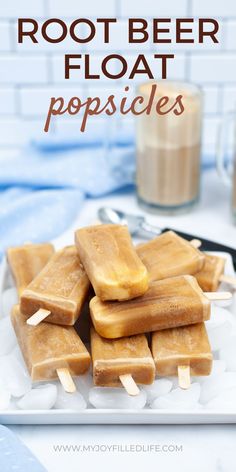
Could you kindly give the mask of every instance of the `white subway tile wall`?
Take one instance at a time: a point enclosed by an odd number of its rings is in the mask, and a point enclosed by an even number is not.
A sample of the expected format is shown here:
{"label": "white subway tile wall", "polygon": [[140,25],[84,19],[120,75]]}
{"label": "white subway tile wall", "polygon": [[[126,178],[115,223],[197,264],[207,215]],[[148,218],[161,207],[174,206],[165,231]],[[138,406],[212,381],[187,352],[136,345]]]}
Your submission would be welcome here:
{"label": "white subway tile wall", "polygon": [[225,18],[230,18],[236,15],[236,4],[235,0],[226,0],[222,1],[214,0],[192,0],[192,12],[194,16],[199,16],[203,17],[208,16],[219,16]]}
{"label": "white subway tile wall", "polygon": [[122,16],[135,17],[147,17],[145,16],[154,17],[165,17],[176,16],[181,17],[186,15],[188,7],[188,0],[167,0],[163,1],[159,0],[145,0],[145,4],[139,1],[135,0],[120,0],[120,11]]}
{"label": "white subway tile wall", "polygon": [[78,18],[101,17],[114,17],[116,13],[116,0],[52,0],[45,0],[49,5],[49,9],[48,14],[52,17],[73,17]]}
{"label": "white subway tile wall", "polygon": [[40,17],[44,16],[45,12],[45,6],[47,1],[41,0],[22,0],[18,1],[14,0],[1,1],[0,18],[7,19],[12,19],[20,17]]}
{"label": "white subway tile wall", "polygon": [[[0,16],[0,155],[14,153],[19,146],[27,144],[31,139],[46,139],[43,129],[50,98],[62,96],[67,100],[71,97],[78,96],[83,100],[88,96],[99,96],[103,102],[113,92],[118,99],[128,94],[123,89],[128,84],[130,88],[129,94],[130,100],[134,95],[136,86],[144,77],[132,81],[125,78],[113,81],[106,78],[101,71],[101,62],[107,54],[123,54],[126,58],[130,72],[138,53],[144,53],[157,79],[161,74],[161,63],[152,56],[159,53],[175,54],[175,60],[169,60],[168,71],[168,78],[195,82],[201,86],[204,94],[204,118],[203,149],[204,153],[215,153],[218,130],[223,114],[236,109],[236,0],[166,0],[162,1],[152,0],[139,1],[135,0],[20,0],[9,0],[1,3]],[[42,37],[41,28],[44,21],[50,18],[58,18],[64,20],[68,30],[72,21],[78,18],[90,18],[94,21],[98,18],[117,18],[117,24],[110,24],[110,44],[104,44],[104,34],[103,25],[96,23],[96,37],[88,44],[80,44],[72,40],[69,36],[59,44],[45,42]],[[197,18],[216,18],[220,26],[218,34],[219,44],[214,44],[208,36],[203,44],[175,44],[175,22],[163,24],[163,28],[169,28],[170,32],[162,33],[163,37],[173,38],[170,44],[152,44],[152,18],[183,18],[194,17],[197,23],[185,25],[193,28],[193,38],[198,40]],[[149,20],[149,42],[128,45],[128,35],[127,22],[128,18],[145,18]],[[64,115],[53,122],[50,132],[56,135],[74,139],[79,133],[81,116],[68,117]],[[39,26],[37,33],[38,45],[26,38],[23,45],[17,43],[17,18],[32,18],[37,19]],[[71,70],[69,81],[64,78],[65,70],[64,57],[65,53],[82,54],[81,58],[74,59],[75,63],[80,65],[81,69]],[[86,53],[91,55],[90,73],[100,75],[100,80],[84,80],[84,57]],[[50,25],[47,32],[54,37],[62,33],[61,25]],[[105,134],[107,130],[107,122],[99,117],[96,122],[96,128]],[[77,25],[76,30],[82,38],[88,36],[89,30],[85,25]],[[129,118],[120,118],[119,127],[133,126],[133,121]],[[119,70],[119,65],[113,61],[109,66],[111,73]],[[93,118],[88,126],[91,130],[95,122]]]}
{"label": "white subway tile wall", "polygon": [[1,21],[0,24],[0,52],[10,51],[11,49],[11,44],[10,29],[10,25],[9,23],[5,21]]}

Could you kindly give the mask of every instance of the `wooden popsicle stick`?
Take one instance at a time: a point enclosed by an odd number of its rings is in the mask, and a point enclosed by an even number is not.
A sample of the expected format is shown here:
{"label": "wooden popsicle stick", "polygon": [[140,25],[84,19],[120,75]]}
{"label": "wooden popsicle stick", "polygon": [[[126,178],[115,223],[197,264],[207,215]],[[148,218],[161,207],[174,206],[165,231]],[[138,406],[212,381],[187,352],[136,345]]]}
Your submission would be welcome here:
{"label": "wooden popsicle stick", "polygon": [[36,313],[29,318],[27,319],[26,323],[31,326],[36,326],[51,314],[52,313],[48,310],[40,308]]}
{"label": "wooden popsicle stick", "polygon": [[126,391],[129,395],[134,396],[138,395],[140,392],[140,391],[131,374],[123,374],[125,375],[120,375],[119,378],[122,384]]}
{"label": "wooden popsicle stick", "polygon": [[220,282],[224,282],[231,285],[236,287],[236,277],[226,275],[222,274],[219,279]]}
{"label": "wooden popsicle stick", "polygon": [[230,300],[232,297],[232,293],[230,292],[204,292],[204,294],[209,300],[213,301]]}
{"label": "wooden popsicle stick", "polygon": [[57,370],[57,374],[60,381],[64,389],[67,393],[73,393],[76,391],[76,387],[72,377],[68,368],[58,368]]}
{"label": "wooden popsicle stick", "polygon": [[179,387],[183,389],[187,389],[189,388],[191,384],[190,371],[190,366],[186,365],[187,366],[178,366],[178,377]]}
{"label": "wooden popsicle stick", "polygon": [[198,249],[200,246],[201,248],[202,242],[198,239],[194,239],[190,241],[190,243],[194,248]]}

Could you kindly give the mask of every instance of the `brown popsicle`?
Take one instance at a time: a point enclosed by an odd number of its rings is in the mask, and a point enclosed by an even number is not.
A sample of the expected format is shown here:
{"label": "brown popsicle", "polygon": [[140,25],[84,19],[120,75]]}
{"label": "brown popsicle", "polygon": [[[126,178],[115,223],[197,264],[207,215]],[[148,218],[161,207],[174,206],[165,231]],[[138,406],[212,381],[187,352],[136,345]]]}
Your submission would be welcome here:
{"label": "brown popsicle", "polygon": [[7,251],[7,256],[8,262],[20,297],[23,291],[42,269],[47,263],[53,254],[54,252],[54,248],[52,244],[47,243],[37,244],[33,244],[29,243],[22,246],[9,248]]}
{"label": "brown popsicle", "polygon": [[201,322],[210,318],[210,303],[208,299],[201,290],[196,280],[193,276],[179,276],[151,283],[149,290],[142,296],[135,299],[123,302],[102,302],[98,297],[94,297],[90,303],[90,312],[95,329],[102,336],[106,338],[116,338],[174,327],[192,324]]}
{"label": "brown popsicle", "polygon": [[205,262],[203,267],[200,271],[195,274],[195,276],[202,290],[210,292],[212,291],[216,291],[222,279],[222,275],[224,274],[225,262],[226,262],[224,258],[218,256],[205,254]]}
{"label": "brown popsicle", "polygon": [[75,236],[76,245],[81,259],[96,294],[102,300],[125,300],[134,298],[143,294],[148,290],[148,276],[146,268],[139,258],[132,243],[127,227],[120,225],[110,225],[100,225],[83,228],[76,231]]}
{"label": "brown popsicle", "polygon": [[168,231],[148,242],[141,244],[136,247],[136,250],[140,258],[148,270],[150,282],[180,275],[192,275],[201,270],[204,264],[205,259],[205,255],[190,243],[172,231]]}
{"label": "brown popsicle", "polygon": [[28,318],[27,323],[36,325],[45,318],[47,322],[65,325],[74,325],[80,314],[89,290],[90,284],[80,260],[75,246],[68,246],[54,254],[44,268],[35,278],[23,292],[21,298],[21,312]]}
{"label": "brown popsicle", "polygon": [[[150,384],[154,381],[155,375],[155,368],[153,360],[146,337],[144,334],[113,340],[108,340],[101,337],[92,327],[91,332],[91,349],[93,365],[94,384],[98,386],[118,387],[127,385],[123,380],[131,377],[136,384]],[[132,390],[128,389],[128,393],[132,394]],[[137,388],[136,393],[140,392]]]}
{"label": "brown popsicle", "polygon": [[34,327],[30,326],[25,323],[25,316],[21,313],[18,305],[13,307],[11,317],[12,323],[23,355],[30,374],[33,381],[45,381],[59,378],[63,384],[65,390],[71,393],[76,390],[71,375],[78,376],[84,373],[89,369],[90,361],[90,355],[79,337],[73,327],[67,327],[46,323],[42,323]]}
{"label": "brown popsicle", "polygon": [[190,375],[195,376],[205,376],[209,375],[211,371],[213,358],[206,330],[204,323],[168,329],[152,333],[152,340],[151,347],[156,369],[156,373],[160,376],[179,376],[179,383],[181,388],[188,388],[190,385]]}

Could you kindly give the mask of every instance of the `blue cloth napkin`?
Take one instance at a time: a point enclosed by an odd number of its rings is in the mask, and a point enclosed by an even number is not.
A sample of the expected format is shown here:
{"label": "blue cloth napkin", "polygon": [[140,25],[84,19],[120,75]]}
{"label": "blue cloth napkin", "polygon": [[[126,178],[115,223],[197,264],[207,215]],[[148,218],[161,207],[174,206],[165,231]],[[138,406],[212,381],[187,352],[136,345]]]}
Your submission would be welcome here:
{"label": "blue cloth napkin", "polygon": [[18,439],[16,435],[12,433],[9,429],[3,426],[0,426],[0,468],[1,472],[47,472],[45,468],[41,464],[25,445]]}
{"label": "blue cloth napkin", "polygon": [[[55,238],[68,228],[76,217],[85,198],[96,198],[117,191],[134,184],[135,166],[135,153],[133,133],[129,130],[122,129],[115,135],[107,136],[98,132],[94,125],[94,133],[85,133],[75,140],[48,138],[42,141],[36,141],[22,151],[20,155],[6,159],[4,157],[0,158],[0,259],[7,247],[21,244],[26,241],[41,242]],[[212,163],[212,159],[209,155],[203,159],[204,167],[209,167]]]}
{"label": "blue cloth napkin", "polygon": [[98,197],[123,188],[133,183],[134,177],[134,154],[133,147],[127,142],[118,142],[105,147],[101,142],[91,140],[91,142],[76,144],[71,150],[71,145],[48,144],[36,143],[23,150],[21,154],[7,159],[0,158],[0,258],[7,247],[21,244],[26,241],[39,242],[49,240],[57,236],[67,229],[76,217],[85,198],[92,197]]}

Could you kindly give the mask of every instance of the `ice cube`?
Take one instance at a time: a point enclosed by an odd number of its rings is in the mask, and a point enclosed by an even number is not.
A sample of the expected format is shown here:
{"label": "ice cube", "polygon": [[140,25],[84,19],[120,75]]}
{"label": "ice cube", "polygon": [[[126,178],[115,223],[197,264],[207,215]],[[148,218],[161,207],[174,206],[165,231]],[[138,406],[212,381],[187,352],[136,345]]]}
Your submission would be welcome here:
{"label": "ice cube", "polygon": [[175,376],[166,377],[164,378],[172,382],[172,390],[178,388],[179,384],[178,380],[178,376],[177,375]]}
{"label": "ice cube", "polygon": [[211,311],[211,315],[210,320],[206,320],[206,325],[207,329],[215,328],[215,327],[220,325],[228,321],[232,324],[236,324],[236,322],[235,318],[230,311],[224,308],[213,305],[212,304]]}
{"label": "ice cube", "polygon": [[212,377],[214,375],[219,375],[223,373],[226,369],[226,363],[222,360],[213,360],[212,369],[210,376]]}
{"label": "ice cube", "polygon": [[215,305],[212,309],[211,319],[206,322],[206,327],[208,334],[209,339],[212,350],[215,351],[221,348],[227,343],[232,331],[232,329],[234,322],[234,318],[231,313],[223,308],[217,307]]}
{"label": "ice cube", "polygon": [[[214,301],[213,304],[215,307],[224,308],[228,308],[230,309],[232,305],[233,301],[233,295],[231,298],[224,300],[222,300]],[[231,287],[228,285],[227,287],[226,284],[220,284],[219,290],[221,291],[225,291],[229,292],[230,290],[232,293],[232,287]]]}
{"label": "ice cube", "polygon": [[141,390],[137,396],[132,396],[128,395],[125,389],[121,388],[99,387],[95,387],[90,390],[89,396],[89,400],[92,405],[96,408],[105,409],[140,409],[144,408],[147,399],[147,395],[145,391]]}
{"label": "ice cube", "polygon": [[11,353],[22,365],[25,369],[27,369],[26,366],[25,361],[22,354],[21,350],[18,344],[14,347],[14,348]]}
{"label": "ice cube", "polygon": [[2,296],[1,307],[2,312],[2,316],[10,316],[11,311],[13,306],[18,303],[18,296],[17,291],[15,287],[11,287],[13,288],[9,288],[3,292]]}
{"label": "ice cube", "polygon": [[185,400],[187,402],[196,402],[199,400],[200,394],[200,385],[196,383],[195,384],[191,384],[189,389],[183,390],[185,389],[178,388],[174,390],[169,394],[171,398],[175,401],[181,401]]}
{"label": "ice cube", "polygon": [[0,388],[0,410],[5,410],[9,408],[11,396],[9,390],[6,388],[2,388],[2,385]]}
{"label": "ice cube", "polygon": [[155,399],[168,393],[169,393],[172,387],[173,383],[169,380],[164,378],[162,379],[159,378],[154,381],[153,384],[141,387],[146,391],[147,397],[147,402],[148,404],[152,403]]}
{"label": "ice cube", "polygon": [[178,410],[182,410],[180,411],[187,410],[195,410],[203,407],[199,402],[187,403],[185,401],[177,402],[176,402],[164,396],[158,398],[150,405],[152,409],[157,409]]}
{"label": "ice cube", "polygon": [[223,391],[218,395],[208,402],[205,406],[206,409],[212,409],[223,410],[227,410],[231,412],[234,411],[235,413],[236,409],[236,400],[235,402],[236,396],[236,387],[229,389]]}
{"label": "ice cube", "polygon": [[182,410],[198,408],[200,393],[201,389],[199,383],[192,383],[189,389],[185,390],[178,388],[165,395],[154,400],[154,401],[151,405],[151,409],[169,409],[173,410],[180,409]]}
{"label": "ice cube", "polygon": [[12,326],[11,321],[9,317],[6,317],[0,320],[0,356],[6,355],[6,354],[10,353],[17,343],[17,341],[14,330]]}
{"label": "ice cube", "polygon": [[236,373],[232,372],[225,372],[221,374],[213,376],[213,377],[207,379],[202,385],[201,395],[200,398],[200,402],[204,404],[207,403],[215,397],[225,390],[236,387]]}
{"label": "ice cube", "polygon": [[9,354],[11,355],[1,357],[0,370],[0,378],[5,379],[5,383],[8,389],[13,397],[20,397],[22,396],[31,389],[32,382],[28,372],[24,364],[20,363],[18,359],[16,358],[14,354]]}
{"label": "ice cube", "polygon": [[220,360],[213,360],[212,369],[211,374],[208,376],[198,376],[192,377],[194,381],[195,381],[201,384],[202,383],[206,381],[207,379],[211,378],[215,375],[219,375],[223,373],[226,369],[226,365],[224,361]]}
{"label": "ice cube", "polygon": [[62,409],[66,409],[79,410],[87,408],[85,407],[87,406],[83,396],[82,396],[80,392],[76,391],[76,392],[72,394],[65,392],[64,388],[59,384],[58,387],[58,391],[56,403],[55,402],[54,408]]}
{"label": "ice cube", "polygon": [[227,344],[229,339],[231,335],[232,325],[227,321],[220,326],[210,330],[208,333],[209,340],[212,351],[216,351],[220,349],[225,345]]}
{"label": "ice cube", "polygon": [[9,402],[8,410],[15,410],[19,409],[17,403],[18,399],[11,397],[10,404]]}
{"label": "ice cube", "polygon": [[57,388],[55,384],[44,384],[32,389],[23,396],[17,403],[20,409],[29,410],[45,410],[50,409],[54,406],[57,399]]}
{"label": "ice cube", "polygon": [[226,345],[220,350],[219,355],[220,359],[226,362],[226,369],[230,371],[236,371],[236,336],[232,336],[228,341]]}
{"label": "ice cube", "polygon": [[81,393],[87,403],[89,400],[89,393],[90,389],[94,387],[93,378],[90,372],[79,376],[74,378],[75,383],[79,392]]}
{"label": "ice cube", "polygon": [[4,256],[0,265],[0,297],[5,288],[5,283],[8,270],[8,265],[6,257]]}

